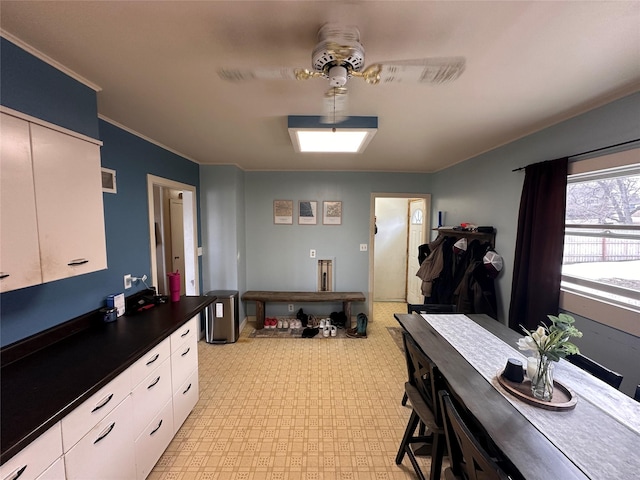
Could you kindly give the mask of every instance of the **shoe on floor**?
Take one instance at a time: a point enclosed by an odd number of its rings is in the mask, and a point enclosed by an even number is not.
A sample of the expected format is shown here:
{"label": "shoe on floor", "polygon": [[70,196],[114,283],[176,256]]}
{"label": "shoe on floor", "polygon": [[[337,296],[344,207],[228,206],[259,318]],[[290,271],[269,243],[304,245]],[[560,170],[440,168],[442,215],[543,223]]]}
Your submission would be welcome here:
{"label": "shoe on floor", "polygon": [[367,338],[367,337],[366,333],[361,333],[357,331],[353,332],[349,330],[346,333],[347,337],[352,338]]}

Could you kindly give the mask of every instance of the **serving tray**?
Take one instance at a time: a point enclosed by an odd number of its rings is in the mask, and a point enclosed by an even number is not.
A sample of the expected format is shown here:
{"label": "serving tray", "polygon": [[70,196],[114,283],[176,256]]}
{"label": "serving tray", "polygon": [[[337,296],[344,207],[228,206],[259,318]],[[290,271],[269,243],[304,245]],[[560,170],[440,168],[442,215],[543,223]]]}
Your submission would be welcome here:
{"label": "serving tray", "polygon": [[545,409],[559,411],[566,410],[570,410],[574,408],[577,402],[577,398],[574,392],[570,389],[554,379],[554,387],[553,396],[550,401],[545,401],[535,398],[531,391],[531,381],[526,379],[520,383],[514,382],[507,379],[502,376],[503,371],[499,371],[496,375],[498,382],[511,394],[519,398],[525,402],[534,406]]}

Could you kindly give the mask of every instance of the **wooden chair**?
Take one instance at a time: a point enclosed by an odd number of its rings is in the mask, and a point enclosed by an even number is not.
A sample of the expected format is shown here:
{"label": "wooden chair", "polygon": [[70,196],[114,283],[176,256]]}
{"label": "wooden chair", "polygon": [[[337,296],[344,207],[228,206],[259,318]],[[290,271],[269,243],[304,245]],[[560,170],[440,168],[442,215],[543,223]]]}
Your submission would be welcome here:
{"label": "wooden chair", "polygon": [[415,313],[421,314],[422,313],[441,314],[456,313],[456,305],[442,304],[407,304],[408,310],[408,314]]}
{"label": "wooden chair", "polygon": [[[449,314],[456,313],[456,305],[442,304],[407,304],[408,314],[416,313],[419,314],[425,313],[438,314]],[[405,406],[408,400],[407,393],[405,392],[402,399],[401,404]]]}
{"label": "wooden chair", "polygon": [[450,462],[450,466],[445,469],[444,475],[446,480],[506,480],[510,478],[491,457],[477,440],[452,402],[448,393],[442,389],[439,393],[441,407],[444,419],[444,427]]}
{"label": "wooden chair", "polygon": [[609,369],[585,356],[581,354],[575,354],[573,355],[568,355],[566,358],[569,362],[577,366],[610,385],[618,390],[623,379],[623,376]]}
{"label": "wooden chair", "polygon": [[[429,477],[432,480],[439,480],[445,449],[445,437],[442,425],[442,417],[438,400],[437,392],[444,382],[436,366],[419,348],[409,334],[405,332],[403,338],[409,376],[409,381],[405,383],[405,391],[411,403],[412,411],[395,460],[396,464],[400,465],[406,453],[417,475],[420,480],[426,479],[416,459],[416,452],[412,445],[421,444],[420,453],[429,453],[431,457],[431,465]],[[420,422],[420,428],[418,434],[415,433]]]}

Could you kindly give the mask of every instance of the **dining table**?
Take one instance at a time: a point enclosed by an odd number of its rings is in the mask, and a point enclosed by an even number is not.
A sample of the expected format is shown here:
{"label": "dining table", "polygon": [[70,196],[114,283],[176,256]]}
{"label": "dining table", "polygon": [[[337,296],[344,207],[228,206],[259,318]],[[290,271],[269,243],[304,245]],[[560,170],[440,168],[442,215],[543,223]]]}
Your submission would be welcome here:
{"label": "dining table", "polygon": [[527,364],[526,352],[518,350],[517,341],[524,336],[487,315],[477,314],[397,314],[393,316],[438,368],[445,380],[447,387],[490,438],[492,443],[515,470],[513,474],[529,480],[572,479],[607,479],[628,480],[640,478],[640,403],[564,359],[554,363],[554,380],[561,383],[576,401],[572,406],[561,409],[548,409],[513,394],[498,378],[510,358]]}

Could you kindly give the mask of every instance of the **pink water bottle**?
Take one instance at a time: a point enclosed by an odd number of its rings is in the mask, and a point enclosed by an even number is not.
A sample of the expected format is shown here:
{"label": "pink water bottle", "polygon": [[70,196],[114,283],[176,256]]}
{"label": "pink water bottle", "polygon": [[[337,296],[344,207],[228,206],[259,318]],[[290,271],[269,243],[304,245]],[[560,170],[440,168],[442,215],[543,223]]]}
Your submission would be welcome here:
{"label": "pink water bottle", "polygon": [[169,286],[171,301],[174,302],[179,302],[180,298],[181,283],[179,270],[174,273],[168,273],[169,281]]}

